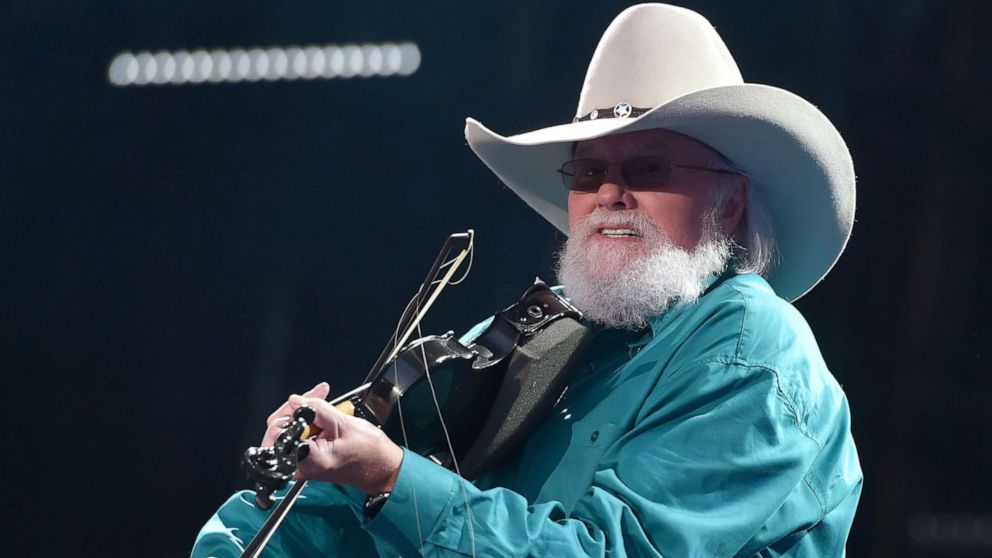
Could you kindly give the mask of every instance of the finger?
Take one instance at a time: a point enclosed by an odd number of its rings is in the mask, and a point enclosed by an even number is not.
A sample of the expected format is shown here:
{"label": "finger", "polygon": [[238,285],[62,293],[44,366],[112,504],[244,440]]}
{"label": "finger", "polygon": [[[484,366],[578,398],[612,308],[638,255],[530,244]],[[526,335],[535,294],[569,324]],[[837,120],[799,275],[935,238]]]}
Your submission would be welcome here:
{"label": "finger", "polygon": [[287,400],[283,404],[267,417],[266,422],[268,426],[276,422],[285,421],[286,417],[290,417],[295,409],[291,404],[292,398],[295,397],[301,397],[297,394],[291,394]]}
{"label": "finger", "polygon": [[315,398],[326,399],[330,391],[330,386],[326,381],[322,381],[316,385],[308,391],[303,394],[304,397],[311,397]]}
{"label": "finger", "polygon": [[[300,395],[292,394],[289,399],[267,418],[267,425],[285,418],[283,417],[291,416],[296,407],[290,405],[290,400],[294,397],[301,397]],[[330,389],[328,382],[320,382],[312,388],[304,393],[302,397],[325,399]]]}
{"label": "finger", "polygon": [[282,420],[276,420],[269,424],[266,429],[261,442],[261,447],[268,447],[274,445],[275,441],[278,436],[286,427],[290,423],[291,418],[287,416]]}
{"label": "finger", "polygon": [[289,399],[274,412],[267,417],[266,422],[267,427],[261,443],[263,447],[272,445],[281,430],[285,428],[291,420],[292,414],[298,406],[293,406],[290,401],[295,397],[304,397],[325,399],[330,389],[328,382],[320,382],[301,396],[295,394],[291,395]]}
{"label": "finger", "polygon": [[279,433],[290,423],[294,409],[288,401],[282,405],[266,419],[266,429],[260,446],[265,447],[273,445]]}
{"label": "finger", "polygon": [[[330,389],[328,382],[320,382],[312,388],[301,395],[297,394],[292,394],[289,398],[297,397],[316,398],[325,399]],[[291,406],[289,400],[281,406],[269,416],[270,419],[276,419],[286,415],[290,415],[295,407]]]}
{"label": "finger", "polygon": [[307,440],[308,455],[297,464],[297,478],[313,479],[328,482],[351,485],[369,494],[393,490],[403,458],[403,450],[385,437],[381,432],[370,425],[366,429],[360,426],[366,424],[360,420],[342,415],[342,422],[359,421],[350,425],[356,428],[343,432],[341,437],[333,439],[326,439],[320,436]]}
{"label": "finger", "polygon": [[327,435],[322,434],[322,437],[332,439],[337,437],[337,433],[345,420],[351,418],[323,399],[304,397],[295,395],[290,398],[289,404],[295,409],[305,405],[309,406],[314,409],[316,415],[313,423],[326,432],[330,430]]}
{"label": "finger", "polygon": [[307,439],[306,446],[309,448],[304,459],[298,462],[296,474],[299,478],[308,479],[325,479],[332,478],[340,464],[335,448],[337,441],[318,438]]}
{"label": "finger", "polygon": [[308,441],[305,440],[297,449],[297,455],[298,465],[293,474],[293,478],[296,480],[306,480],[306,477],[300,472],[299,468],[303,461],[307,459],[311,452],[311,447]]}

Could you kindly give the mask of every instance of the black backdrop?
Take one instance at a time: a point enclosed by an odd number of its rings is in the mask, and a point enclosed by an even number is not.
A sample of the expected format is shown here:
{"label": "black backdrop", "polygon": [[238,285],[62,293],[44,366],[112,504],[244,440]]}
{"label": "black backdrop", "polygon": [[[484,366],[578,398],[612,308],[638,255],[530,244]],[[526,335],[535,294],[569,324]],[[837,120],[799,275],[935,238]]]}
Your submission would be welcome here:
{"label": "black backdrop", "polygon": [[[325,378],[344,391],[363,376],[446,233],[473,226],[478,234],[476,265],[466,284],[445,294],[425,330],[463,332],[476,319],[510,302],[537,275],[548,277],[560,235],[503,189],[463,144],[463,118],[469,114],[509,134],[565,121],[572,116],[586,65],[602,30],[626,2],[315,2],[34,2],[0,8],[0,220],[3,261],[0,289],[6,452],[2,555],[176,556],[186,554],[201,523],[231,491],[243,486],[236,464],[241,451],[260,437],[264,416],[287,395]],[[719,2],[687,2],[712,19],[735,55],[747,81],[781,86],[808,98],[830,116],[849,142],[859,176],[858,222],[846,255],[823,284],[797,303],[812,325],[832,369],[850,396],[867,486],[849,544],[851,556],[982,556],[992,552],[989,464],[989,370],[988,213],[989,60],[988,11],[981,2]],[[107,81],[107,64],[120,51],[388,41],[416,41],[424,62],[412,77],[114,88]]]}

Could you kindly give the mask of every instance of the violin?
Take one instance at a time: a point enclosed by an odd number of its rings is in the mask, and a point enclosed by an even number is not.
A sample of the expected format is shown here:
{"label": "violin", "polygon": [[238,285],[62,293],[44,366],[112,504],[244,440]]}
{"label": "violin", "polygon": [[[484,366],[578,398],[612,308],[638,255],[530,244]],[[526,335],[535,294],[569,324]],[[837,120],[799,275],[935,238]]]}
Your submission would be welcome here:
{"label": "violin", "polygon": [[[470,480],[476,479],[520,445],[535,425],[549,412],[565,388],[566,377],[575,366],[591,334],[580,322],[582,313],[538,279],[516,303],[496,313],[481,334],[465,345],[450,332],[407,341],[445,285],[460,283],[465,277],[452,281],[456,269],[473,251],[474,231],[449,236],[420,289],[407,306],[394,333],[361,386],[330,401],[340,411],[366,420],[382,429],[394,442],[428,458]],[[319,433],[313,408],[298,407],[290,423],[282,430],[271,447],[250,447],[245,453],[241,463],[255,491],[255,506],[267,511],[274,503],[272,494],[288,485],[301,458],[305,458],[305,440]],[[295,482],[243,553],[241,558],[256,558],[307,482]]]}

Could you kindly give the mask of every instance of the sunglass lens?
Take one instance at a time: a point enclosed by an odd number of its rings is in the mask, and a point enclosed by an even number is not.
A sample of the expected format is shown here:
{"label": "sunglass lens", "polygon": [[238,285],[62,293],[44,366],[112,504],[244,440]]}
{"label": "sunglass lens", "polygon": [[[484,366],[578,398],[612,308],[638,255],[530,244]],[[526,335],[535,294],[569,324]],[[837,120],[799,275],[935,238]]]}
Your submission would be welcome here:
{"label": "sunglass lens", "polygon": [[561,169],[562,176],[564,184],[567,189],[575,191],[590,192],[596,191],[602,183],[607,173],[608,167],[606,163],[601,161],[588,159],[570,161],[564,164]]}
{"label": "sunglass lens", "polygon": [[667,160],[653,157],[631,158],[624,162],[622,169],[623,176],[629,188],[646,190],[663,188],[669,181],[671,173],[671,165]]}

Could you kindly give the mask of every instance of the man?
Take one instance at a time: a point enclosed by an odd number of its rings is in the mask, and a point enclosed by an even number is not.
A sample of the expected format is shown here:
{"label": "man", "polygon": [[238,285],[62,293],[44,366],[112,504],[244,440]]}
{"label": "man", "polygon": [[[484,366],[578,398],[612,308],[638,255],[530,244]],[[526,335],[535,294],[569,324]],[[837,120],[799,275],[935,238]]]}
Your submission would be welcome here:
{"label": "man", "polygon": [[[843,251],[853,222],[855,180],[847,148],[829,121],[809,103],[781,89],[744,83],[730,54],[710,24],[695,12],[659,4],[629,7],[608,27],[590,65],[574,122],[504,139],[469,118],[466,133],[470,146],[499,177],[545,218],[571,235],[560,256],[559,277],[567,295],[597,330],[585,368],[574,375],[550,418],[538,427],[514,457],[475,485],[395,444],[368,423],[343,415],[325,403],[326,383],[291,399],[271,416],[263,444],[269,444],[295,408],[304,403],[315,406],[323,433],[309,442],[310,456],[300,463],[299,476],[315,480],[269,546],[273,556],[373,555],[492,556],[842,556],[863,480],[850,434],[846,398],[825,366],[806,323],[787,302],[801,296],[823,277]],[[235,495],[201,531],[193,556],[238,555],[238,540],[248,540],[264,519],[246,495]]]}

